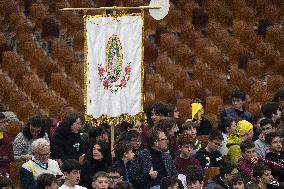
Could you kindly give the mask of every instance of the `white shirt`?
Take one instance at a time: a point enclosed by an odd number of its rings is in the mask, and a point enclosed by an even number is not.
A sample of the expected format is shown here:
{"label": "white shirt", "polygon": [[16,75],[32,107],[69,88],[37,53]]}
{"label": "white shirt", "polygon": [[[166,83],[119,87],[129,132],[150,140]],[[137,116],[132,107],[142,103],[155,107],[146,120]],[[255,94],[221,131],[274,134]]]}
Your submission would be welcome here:
{"label": "white shirt", "polygon": [[86,189],[88,188],[84,187],[78,185],[73,186],[75,187],[70,187],[64,184],[57,189]]}

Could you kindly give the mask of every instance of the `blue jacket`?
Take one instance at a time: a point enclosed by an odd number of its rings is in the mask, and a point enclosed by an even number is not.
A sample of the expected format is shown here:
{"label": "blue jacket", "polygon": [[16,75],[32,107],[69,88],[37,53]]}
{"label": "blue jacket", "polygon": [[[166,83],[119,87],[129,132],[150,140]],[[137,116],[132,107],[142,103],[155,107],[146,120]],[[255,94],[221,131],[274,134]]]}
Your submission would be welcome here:
{"label": "blue jacket", "polygon": [[220,120],[222,120],[226,117],[228,117],[236,121],[237,122],[241,120],[246,120],[250,122],[252,122],[252,115],[244,109],[244,111],[236,110],[235,108],[231,107],[229,108],[225,108],[223,112],[221,113]]}

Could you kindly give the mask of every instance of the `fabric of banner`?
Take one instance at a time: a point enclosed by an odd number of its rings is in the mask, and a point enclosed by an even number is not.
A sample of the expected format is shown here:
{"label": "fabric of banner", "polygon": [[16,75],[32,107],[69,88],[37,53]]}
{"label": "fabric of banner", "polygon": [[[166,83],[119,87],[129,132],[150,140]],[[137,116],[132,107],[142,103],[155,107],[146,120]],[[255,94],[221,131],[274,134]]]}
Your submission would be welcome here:
{"label": "fabric of banner", "polygon": [[85,72],[85,98],[86,114],[94,119],[99,119],[103,116],[110,118],[120,118],[118,117],[126,113],[128,117],[133,118],[143,111],[143,26],[143,18],[141,14],[134,14],[130,15],[125,15],[116,17],[99,15],[97,16],[85,16],[85,43],[86,47]]}

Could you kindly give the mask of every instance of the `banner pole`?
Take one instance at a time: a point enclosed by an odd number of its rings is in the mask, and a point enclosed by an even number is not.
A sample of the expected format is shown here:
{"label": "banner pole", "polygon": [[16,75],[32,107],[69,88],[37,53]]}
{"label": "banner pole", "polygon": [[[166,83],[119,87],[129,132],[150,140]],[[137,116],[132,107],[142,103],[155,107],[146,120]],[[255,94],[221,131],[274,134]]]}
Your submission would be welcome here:
{"label": "banner pole", "polygon": [[162,7],[158,6],[146,6],[130,7],[120,7],[114,6],[112,7],[106,7],[90,8],[63,8],[58,10],[63,11],[78,10],[128,10],[133,9],[131,10],[136,9],[159,9]]}

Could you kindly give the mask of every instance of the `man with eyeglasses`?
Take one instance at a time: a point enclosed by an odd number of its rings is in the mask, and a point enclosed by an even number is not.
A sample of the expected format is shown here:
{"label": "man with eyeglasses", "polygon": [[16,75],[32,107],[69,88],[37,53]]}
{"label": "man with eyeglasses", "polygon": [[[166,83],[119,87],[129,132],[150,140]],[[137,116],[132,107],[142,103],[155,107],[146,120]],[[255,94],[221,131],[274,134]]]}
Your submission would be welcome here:
{"label": "man with eyeglasses", "polygon": [[149,148],[145,148],[138,153],[134,161],[130,172],[132,177],[132,184],[137,188],[141,188],[160,189],[160,182],[163,177],[170,176],[177,176],[178,174],[175,166],[169,153],[165,153],[168,147],[168,140],[165,134],[161,129],[157,128],[151,128],[148,133],[148,144]]}
{"label": "man with eyeglasses", "polygon": [[116,167],[111,167],[108,169],[109,183],[109,189],[113,189],[117,183],[122,181],[123,180],[122,171],[120,168]]}
{"label": "man with eyeglasses", "polygon": [[13,160],[14,162],[13,149],[12,144],[6,132],[8,121],[5,116],[1,111],[0,114],[0,154],[0,175],[4,176],[8,176],[10,169],[10,164]]}
{"label": "man with eyeglasses", "polygon": [[36,184],[36,180],[39,175],[43,173],[48,173],[52,174],[58,178],[63,175],[63,174],[60,169],[58,164],[56,160],[49,159],[50,155],[50,146],[49,142],[45,139],[43,138],[39,138],[32,143],[32,155],[33,155],[32,159],[28,161],[23,164],[20,170],[20,174],[22,189],[32,189],[37,188]]}

